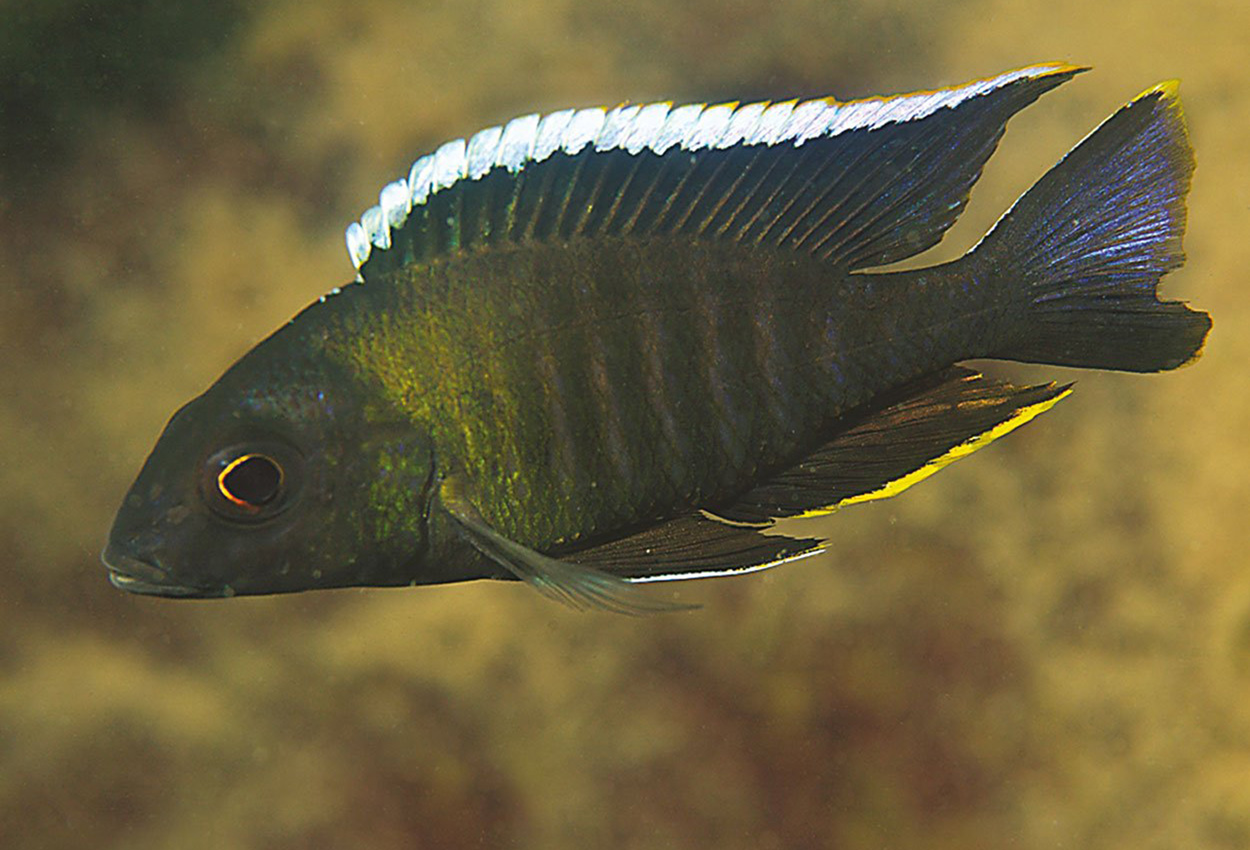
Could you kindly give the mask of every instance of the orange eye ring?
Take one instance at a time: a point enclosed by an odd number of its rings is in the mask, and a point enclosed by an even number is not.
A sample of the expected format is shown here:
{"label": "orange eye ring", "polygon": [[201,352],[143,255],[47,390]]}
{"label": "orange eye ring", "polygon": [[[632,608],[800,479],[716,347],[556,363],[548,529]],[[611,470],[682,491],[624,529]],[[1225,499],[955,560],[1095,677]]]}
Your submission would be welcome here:
{"label": "orange eye ring", "polygon": [[285,478],[282,466],[270,456],[259,453],[245,453],[225,465],[216,477],[217,490],[229,502],[247,512],[256,513],[274,500],[281,493]]}
{"label": "orange eye ring", "polygon": [[299,503],[306,476],[306,464],[303,454],[289,442],[280,438],[259,435],[250,439],[225,445],[205,457],[200,464],[198,487],[205,505],[220,518],[228,522],[263,523],[273,519]]}

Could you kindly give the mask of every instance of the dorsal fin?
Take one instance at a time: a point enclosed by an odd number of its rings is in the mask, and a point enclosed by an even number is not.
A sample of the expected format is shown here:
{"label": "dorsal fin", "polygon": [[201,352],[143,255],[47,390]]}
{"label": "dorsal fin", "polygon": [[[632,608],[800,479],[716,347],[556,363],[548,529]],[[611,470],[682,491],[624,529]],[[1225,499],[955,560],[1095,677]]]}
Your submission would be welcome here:
{"label": "dorsal fin", "polygon": [[840,103],[828,98],[798,102],[679,106],[666,103],[561,111],[542,116],[529,115],[446,144],[414,163],[407,177],[385,186],[377,204],[346,230],[348,250],[364,281],[411,262],[426,262],[462,249],[577,237],[687,235],[692,239],[734,241],[808,252],[849,270],[879,265],[909,257],[935,244],[956,219],[1010,117],[1045,92],[1085,69],[1048,63],[937,91]]}

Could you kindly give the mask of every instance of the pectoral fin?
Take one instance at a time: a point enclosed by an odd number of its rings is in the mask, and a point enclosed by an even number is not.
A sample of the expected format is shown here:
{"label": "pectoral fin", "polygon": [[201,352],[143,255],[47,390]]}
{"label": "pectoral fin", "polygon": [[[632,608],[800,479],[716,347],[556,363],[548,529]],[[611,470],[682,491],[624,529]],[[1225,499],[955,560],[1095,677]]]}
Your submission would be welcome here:
{"label": "pectoral fin", "polygon": [[851,504],[893,496],[1031,420],[1070,393],[1070,385],[1017,386],[987,378],[970,369],[955,367],[910,385],[883,402],[848,419],[838,435],[796,465],[751,490],[732,505],[712,512],[730,521],[764,523],[776,518],[824,514]]}
{"label": "pectoral fin", "polygon": [[493,529],[466,495],[463,483],[451,476],[441,483],[439,501],[474,548],[546,596],[578,609],[595,608],[633,615],[688,609],[698,607],[655,598],[628,580],[585,564],[578,564],[556,559],[511,540]]}

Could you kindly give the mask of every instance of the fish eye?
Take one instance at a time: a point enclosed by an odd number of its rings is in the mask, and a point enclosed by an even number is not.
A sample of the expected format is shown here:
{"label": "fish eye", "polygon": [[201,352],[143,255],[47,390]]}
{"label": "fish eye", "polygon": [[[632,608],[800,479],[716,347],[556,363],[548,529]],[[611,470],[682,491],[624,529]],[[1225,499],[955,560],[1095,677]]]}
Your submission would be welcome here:
{"label": "fish eye", "polygon": [[214,453],[205,462],[201,479],[201,489],[205,499],[213,510],[227,519],[250,521],[264,520],[276,515],[289,505],[296,489],[301,458],[291,448],[278,444],[234,446]]}
{"label": "fish eye", "polygon": [[271,502],[278,494],[283,481],[283,470],[276,460],[261,454],[246,454],[229,463],[217,476],[217,487],[225,498],[245,509],[256,510]]}

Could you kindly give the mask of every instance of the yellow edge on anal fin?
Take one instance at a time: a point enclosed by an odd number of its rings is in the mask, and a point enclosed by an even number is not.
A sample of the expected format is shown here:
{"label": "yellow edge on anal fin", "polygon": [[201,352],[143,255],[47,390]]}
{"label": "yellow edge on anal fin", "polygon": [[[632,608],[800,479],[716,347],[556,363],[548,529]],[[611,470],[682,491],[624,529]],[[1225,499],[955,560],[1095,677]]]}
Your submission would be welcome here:
{"label": "yellow edge on anal fin", "polygon": [[826,515],[848,505],[893,497],[929,477],[954,462],[973,453],[1045,412],[1073,391],[1069,386],[1050,399],[1023,407],[1010,418],[988,430],[956,445],[943,454],[901,477],[887,483],[875,490],[849,497],[828,507],[812,509],[796,515],[796,518],[807,518]]}

